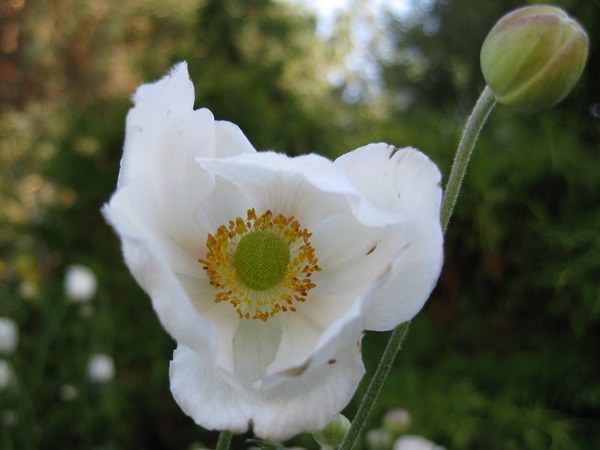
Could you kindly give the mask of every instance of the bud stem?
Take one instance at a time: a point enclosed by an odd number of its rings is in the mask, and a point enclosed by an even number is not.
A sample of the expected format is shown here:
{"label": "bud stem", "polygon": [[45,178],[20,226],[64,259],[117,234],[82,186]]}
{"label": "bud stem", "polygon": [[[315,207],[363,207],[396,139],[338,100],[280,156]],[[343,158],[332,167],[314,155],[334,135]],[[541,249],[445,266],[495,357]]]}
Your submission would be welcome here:
{"label": "bud stem", "polygon": [[220,434],[216,449],[217,450],[229,450],[230,444],[232,437],[232,433],[229,431],[223,430]]}
{"label": "bud stem", "polygon": [[371,412],[372,408],[391,369],[395,358],[406,335],[409,327],[410,322],[405,322],[394,329],[378,367],[372,379],[368,389],[354,418],[346,436],[339,450],[348,450],[352,449],[365,424],[366,420]]}
{"label": "bud stem", "polygon": [[449,179],[445,191],[441,208],[441,221],[445,233],[455,205],[471,154],[481,130],[489,114],[496,103],[495,97],[490,87],[486,85],[471,114],[464,129],[463,134],[457,150]]}

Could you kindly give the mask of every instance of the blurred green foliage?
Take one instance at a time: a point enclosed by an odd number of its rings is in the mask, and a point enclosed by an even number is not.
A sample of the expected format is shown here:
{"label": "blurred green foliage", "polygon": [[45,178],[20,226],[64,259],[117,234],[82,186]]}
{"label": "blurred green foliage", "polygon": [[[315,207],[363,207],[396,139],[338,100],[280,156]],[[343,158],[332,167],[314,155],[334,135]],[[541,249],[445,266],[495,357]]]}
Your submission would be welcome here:
{"label": "blurred green foliage", "polygon": [[[336,34],[327,42],[315,36],[315,17],[287,4],[264,0],[145,1],[1,0],[0,13],[0,314],[18,321],[21,337],[17,353],[4,357],[13,367],[16,381],[0,392],[0,449],[75,448],[122,449],[188,449],[196,441],[215,447],[216,435],[196,427],[176,406],[168,389],[168,363],[175,345],[158,323],[149,302],[122,262],[118,241],[98,212],[116,185],[128,98],[138,85],[164,75],[175,61],[187,59],[196,88],[197,107],[209,107],[217,118],[237,123],[257,149],[273,149],[295,155],[314,151],[332,158],[366,143],[384,141],[398,146],[413,145],[428,154],[447,176],[463,122],[483,85],[478,66],[479,46],[499,16],[523,3],[508,0],[473,3],[466,0],[416,1],[412,15],[400,21],[392,16],[381,33],[393,44],[377,61],[382,72],[382,96],[349,104],[342,99],[352,80],[332,88],[325,78],[331,69],[343,70],[344,54],[351,46],[348,30],[352,17],[340,17]],[[437,290],[414,323],[369,426],[377,426],[385,410],[402,406],[414,415],[410,433],[422,435],[450,449],[584,449],[600,447],[600,326],[600,94],[597,82],[600,62],[593,43],[599,41],[599,5],[595,2],[557,1],[589,30],[592,53],[581,81],[568,99],[548,112],[527,116],[498,106],[485,128],[475,152],[447,237],[445,266]],[[85,263],[98,276],[99,288],[91,303],[72,302],[64,292],[63,279],[67,266]],[[346,414],[351,417],[382,352],[387,334],[367,333],[363,350],[368,374]],[[107,384],[91,381],[85,372],[90,355],[99,352],[111,354],[116,366],[116,378]],[[314,439],[306,434],[293,442],[315,449]],[[235,448],[243,447],[243,438],[235,437]]]}

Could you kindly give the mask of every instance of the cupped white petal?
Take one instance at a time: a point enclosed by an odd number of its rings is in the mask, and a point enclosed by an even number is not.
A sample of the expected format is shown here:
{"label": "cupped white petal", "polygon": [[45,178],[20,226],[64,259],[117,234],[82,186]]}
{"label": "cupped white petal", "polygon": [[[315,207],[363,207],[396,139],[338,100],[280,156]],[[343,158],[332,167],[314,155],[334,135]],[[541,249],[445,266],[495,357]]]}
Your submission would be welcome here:
{"label": "cupped white petal", "polygon": [[[215,130],[216,136],[214,157],[219,158],[223,158],[244,153],[256,153],[256,151],[252,145],[237,125],[227,121],[215,121]],[[200,156],[212,156],[210,155],[197,155]]]}
{"label": "cupped white petal", "polygon": [[[248,209],[253,207],[251,200],[234,184],[227,180],[220,177],[216,177],[215,182],[215,189],[209,198],[200,205],[196,211],[195,217],[195,221],[198,225],[206,234],[215,234],[220,226],[228,226],[230,220],[235,221],[237,217],[246,218]],[[206,253],[200,256],[205,258]],[[202,243],[205,244],[206,236]]]}
{"label": "cupped white petal", "polygon": [[234,362],[235,372],[245,387],[249,388],[263,377],[266,373],[267,366],[274,360],[281,342],[282,328],[277,318],[273,318],[265,322],[254,320],[240,320],[233,341]]}
{"label": "cupped white petal", "polygon": [[270,209],[275,214],[297,217],[303,227],[311,228],[330,216],[351,210],[364,223],[371,226],[380,226],[396,222],[398,218],[395,212],[382,210],[373,206],[349,181],[343,171],[337,169],[329,159],[313,154],[292,158],[273,152],[262,152],[255,154],[245,154],[224,159],[196,158],[203,168],[236,184],[251,200],[258,214]]}
{"label": "cupped white petal", "polygon": [[179,344],[170,367],[171,390],[179,406],[200,425],[208,429],[229,430],[238,433],[245,433],[251,424],[254,432],[260,438],[272,441],[282,441],[302,432],[312,432],[323,428],[348,403],[364,373],[359,347],[355,341],[338,351],[332,364],[325,364],[300,376],[290,377],[284,382],[270,389],[235,389],[222,378],[212,365],[186,346]]}
{"label": "cupped white petal", "polygon": [[364,328],[364,319],[365,297],[354,297],[350,298],[338,297],[322,297],[311,305],[301,305],[298,310],[298,315],[285,315],[280,318],[282,325],[282,337],[277,356],[273,362],[267,369],[267,375],[256,386],[263,388],[269,388],[285,382],[291,377],[301,376],[314,370],[327,363],[332,364],[335,360],[335,355],[343,348],[347,347],[351,344],[356,344],[359,348]]}
{"label": "cupped white petal", "polygon": [[103,209],[103,213],[110,216],[109,223],[118,223],[121,230],[145,241],[146,245],[151,246],[155,252],[165,258],[167,264],[173,271],[193,276],[199,269],[197,259],[206,252],[205,240],[207,235],[194,220],[194,211],[191,210],[185,220],[174,222],[172,216],[158,206],[156,197],[153,191],[148,189],[145,177],[139,177],[116,191],[108,203]]}
{"label": "cupped white petal", "polygon": [[198,314],[172,269],[163,256],[154,249],[147,239],[142,236],[131,235],[121,224],[119,216],[115,215],[110,208],[104,207],[103,213],[121,239],[124,258],[126,263],[135,279],[151,298],[152,304],[164,328],[172,335],[175,340],[191,347],[196,352],[207,358],[214,358],[217,353],[217,343],[214,338],[216,331],[211,323]]}
{"label": "cupped white petal", "polygon": [[374,204],[382,210],[400,212],[416,221],[423,217],[429,220],[439,221],[441,198],[441,174],[438,168],[425,154],[411,147],[399,149],[384,143],[366,145],[335,159],[334,165],[343,170],[354,186]]}
{"label": "cupped white petal", "polygon": [[215,297],[215,291],[206,278],[194,277],[181,274],[177,274],[178,279],[195,309],[200,315],[214,326],[215,334],[211,339],[216,343],[217,347],[215,362],[219,367],[231,374],[235,373],[234,362],[234,353],[232,345],[240,320],[235,309],[225,304],[219,304],[214,301]]}
{"label": "cupped white petal", "polygon": [[191,157],[200,156],[211,157],[215,155],[215,142],[214,119],[211,112],[206,109],[193,111],[194,89],[189,77],[186,64],[182,63],[175,66],[169,74],[157,82],[140,86],[133,97],[134,106],[128,113],[126,123],[126,134],[118,188],[143,173],[151,173],[160,183],[160,188],[172,187],[173,172],[185,177],[185,181],[194,182],[194,177],[188,175],[190,170],[195,171],[194,165],[185,163]]}
{"label": "cupped white petal", "polygon": [[322,271],[314,274],[313,280],[319,291],[331,295],[347,295],[351,292],[362,291],[387,270],[391,262],[409,243],[407,236],[403,231],[406,227],[406,220],[400,216],[397,224],[383,227],[369,227],[359,222],[353,214],[345,214],[336,216],[324,221],[315,228],[312,240]]}
{"label": "cupped white petal", "polygon": [[402,233],[407,244],[394,257],[385,273],[381,288],[373,294],[371,305],[367,313],[367,329],[378,330],[389,330],[401,323],[411,319],[419,312],[435,286],[440,273],[443,260],[443,235],[440,222],[441,184],[441,174],[435,165],[423,154],[412,148],[398,150],[385,144],[372,144],[340,157],[334,164],[342,168],[355,186],[376,205],[383,209],[398,212],[406,218],[401,229],[394,231]]}

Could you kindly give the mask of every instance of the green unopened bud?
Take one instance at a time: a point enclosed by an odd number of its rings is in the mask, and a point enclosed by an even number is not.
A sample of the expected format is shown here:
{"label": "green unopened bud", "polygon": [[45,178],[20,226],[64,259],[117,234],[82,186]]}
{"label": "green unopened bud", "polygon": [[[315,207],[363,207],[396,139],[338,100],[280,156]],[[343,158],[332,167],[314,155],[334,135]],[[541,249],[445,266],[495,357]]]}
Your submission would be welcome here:
{"label": "green unopened bud", "polygon": [[533,112],[549,108],[562,100],[571,90],[579,78],[586,62],[588,51],[588,38],[583,28],[563,11],[555,7],[542,5],[518,9],[504,16],[491,30],[484,42],[481,51],[481,66],[484,78],[494,93],[498,102],[522,111]]}
{"label": "green unopened bud", "polygon": [[313,434],[314,437],[322,449],[335,449],[341,445],[350,427],[350,421],[344,416],[338,413],[332,422],[331,422],[322,430]]}

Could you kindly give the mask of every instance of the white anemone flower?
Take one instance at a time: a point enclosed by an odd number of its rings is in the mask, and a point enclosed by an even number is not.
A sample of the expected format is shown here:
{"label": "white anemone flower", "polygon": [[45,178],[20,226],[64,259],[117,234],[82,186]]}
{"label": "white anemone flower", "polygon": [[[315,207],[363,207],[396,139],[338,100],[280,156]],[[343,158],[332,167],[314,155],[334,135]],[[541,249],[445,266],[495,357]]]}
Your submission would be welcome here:
{"label": "white anemone flower", "polygon": [[97,289],[97,279],[94,273],[87,266],[81,265],[71,265],[66,270],[64,285],[67,296],[73,300],[80,302],[87,302],[91,300],[95,294]]}
{"label": "white anemone flower", "polygon": [[292,158],[273,152],[257,152],[235,124],[215,120],[208,109],[193,110],[194,90],[184,62],[158,82],[141,86],[133,96],[134,105],[127,116],[126,135],[117,190],[102,211],[121,239],[125,261],[137,281],[149,295],[162,324],[178,343],[170,368],[171,391],[182,410],[204,428],[244,433],[251,425],[256,436],[273,441],[282,441],[301,432],[321,430],[349,402],[364,372],[359,346],[363,330],[389,330],[413,318],[422,307],[439,277],[443,256],[440,217],[441,186],[439,169],[424,155],[411,147],[399,150],[386,144],[370,144],[332,161],[313,154]]}
{"label": "white anemone flower", "polygon": [[90,380],[96,382],[103,383],[111,381],[115,375],[115,368],[113,358],[109,355],[102,353],[97,353],[90,356],[87,368],[87,375]]}

